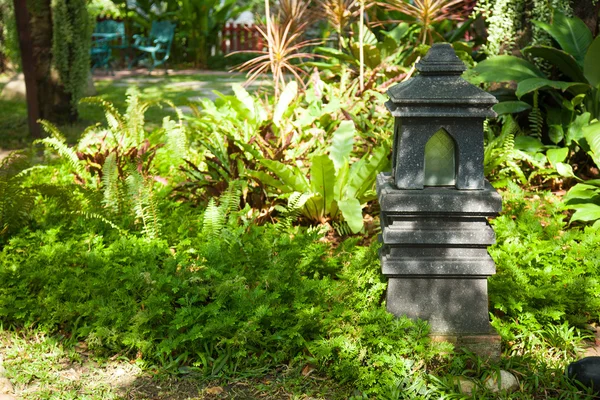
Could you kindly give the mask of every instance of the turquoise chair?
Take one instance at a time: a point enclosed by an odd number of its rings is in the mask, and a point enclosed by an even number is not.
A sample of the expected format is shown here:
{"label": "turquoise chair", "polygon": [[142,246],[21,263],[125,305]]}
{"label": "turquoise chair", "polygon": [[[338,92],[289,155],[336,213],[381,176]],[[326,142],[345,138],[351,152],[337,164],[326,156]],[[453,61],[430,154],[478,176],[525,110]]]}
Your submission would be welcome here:
{"label": "turquoise chair", "polygon": [[114,74],[111,62],[112,58],[112,49],[126,49],[129,47],[126,39],[124,23],[112,20],[105,20],[97,23],[94,31],[92,37],[91,57],[92,61],[92,73],[97,67],[102,67]]}
{"label": "turquoise chair", "polygon": [[154,68],[163,64],[169,59],[175,28],[175,23],[167,21],[153,21],[149,36],[145,37],[140,35],[133,35],[134,42],[131,47],[135,50],[141,53],[129,63],[129,70],[142,59],[146,59],[149,72],[153,70]]}

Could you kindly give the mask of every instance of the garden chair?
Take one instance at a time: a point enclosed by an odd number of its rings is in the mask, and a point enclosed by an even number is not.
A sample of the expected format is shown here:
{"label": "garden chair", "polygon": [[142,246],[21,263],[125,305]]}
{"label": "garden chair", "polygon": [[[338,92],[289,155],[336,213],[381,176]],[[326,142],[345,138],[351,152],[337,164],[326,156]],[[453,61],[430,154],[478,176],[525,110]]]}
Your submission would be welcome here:
{"label": "garden chair", "polygon": [[140,35],[133,35],[134,41],[132,48],[142,53],[137,57],[133,59],[129,66],[129,70],[137,62],[146,58],[149,72],[151,72],[154,68],[163,64],[167,61],[170,55],[171,45],[174,37],[175,23],[167,21],[153,21],[149,36],[145,37]]}
{"label": "garden chair", "polygon": [[92,73],[95,68],[102,67],[110,71],[114,74],[111,63],[112,53],[112,49],[125,49],[129,47],[126,39],[124,23],[112,20],[105,20],[97,23],[93,34],[92,35],[92,41],[91,56],[93,64],[92,65]]}

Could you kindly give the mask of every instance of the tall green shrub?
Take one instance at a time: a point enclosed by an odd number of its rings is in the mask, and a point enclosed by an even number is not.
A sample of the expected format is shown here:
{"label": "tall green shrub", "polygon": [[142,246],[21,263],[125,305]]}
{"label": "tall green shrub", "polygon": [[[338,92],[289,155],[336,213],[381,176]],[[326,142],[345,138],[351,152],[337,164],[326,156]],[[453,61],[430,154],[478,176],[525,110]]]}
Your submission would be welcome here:
{"label": "tall green shrub", "polygon": [[88,13],[86,0],[51,0],[53,32],[52,43],[53,65],[58,72],[67,93],[71,93],[71,102],[74,108],[83,95],[89,72],[91,38],[93,23]]}

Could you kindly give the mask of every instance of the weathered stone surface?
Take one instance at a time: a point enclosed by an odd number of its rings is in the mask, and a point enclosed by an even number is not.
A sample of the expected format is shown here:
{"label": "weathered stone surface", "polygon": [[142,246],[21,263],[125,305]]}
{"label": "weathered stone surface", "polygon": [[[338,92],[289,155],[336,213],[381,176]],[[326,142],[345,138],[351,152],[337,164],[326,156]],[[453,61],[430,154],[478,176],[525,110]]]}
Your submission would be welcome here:
{"label": "weathered stone surface", "polygon": [[490,330],[488,311],[487,278],[495,273],[495,266],[486,248],[495,242],[495,235],[487,219],[501,212],[502,198],[485,179],[483,172],[483,120],[496,115],[490,107],[497,102],[493,96],[466,82],[460,76],[465,67],[449,44],[435,44],[417,66],[419,75],[388,90],[389,100],[386,104],[395,119],[391,174],[380,174],[377,178],[377,193],[381,208],[382,246],[380,253],[383,274],[388,276],[387,309],[395,315],[428,320],[433,336],[445,338],[486,358],[497,359],[500,355],[500,337]]}
{"label": "weathered stone surface", "polygon": [[485,118],[497,116],[490,107],[498,102],[495,97],[462,79],[460,75],[466,68],[456,55],[450,44],[433,44],[429,52],[416,66],[420,74],[409,80],[391,87],[387,92],[390,98],[386,105],[395,118],[395,127],[392,163],[392,173],[395,186],[400,189],[423,189],[425,180],[424,159],[425,145],[435,133],[442,129],[454,140],[455,160],[455,188],[466,190],[481,190],[485,188],[483,173],[483,122]]}
{"label": "weathered stone surface", "polygon": [[436,334],[453,333],[488,333],[490,329],[488,314],[487,277],[466,279],[460,278],[444,278],[428,276],[426,277],[407,277],[397,278],[393,277],[389,279],[387,293],[387,310],[397,316],[405,315],[411,318],[418,318],[427,320],[431,327],[431,332]]}
{"label": "weathered stone surface", "polygon": [[460,190],[450,187],[428,187],[422,190],[400,190],[395,187],[390,173],[382,173],[377,176],[377,190],[380,206],[383,213],[392,215],[403,214],[424,214],[428,215],[449,214],[481,216],[495,216],[502,210],[502,198],[489,183],[485,181],[484,190],[472,191]]}
{"label": "weathered stone surface", "polygon": [[485,380],[484,385],[493,392],[496,393],[502,391],[512,392],[518,389],[519,385],[518,381],[514,375],[509,372],[504,370],[500,370],[498,374],[493,374]]}
{"label": "weathered stone surface", "polygon": [[469,395],[471,395],[474,391],[476,387],[476,383],[472,380],[468,378],[461,376],[455,378],[455,383],[458,387],[461,393]]}

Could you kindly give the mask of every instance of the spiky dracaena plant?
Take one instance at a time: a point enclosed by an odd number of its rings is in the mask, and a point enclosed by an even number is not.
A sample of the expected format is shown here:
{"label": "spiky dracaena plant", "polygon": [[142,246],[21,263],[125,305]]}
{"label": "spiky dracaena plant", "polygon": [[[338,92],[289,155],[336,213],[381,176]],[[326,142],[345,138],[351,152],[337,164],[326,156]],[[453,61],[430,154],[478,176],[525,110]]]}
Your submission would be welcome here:
{"label": "spiky dracaena plant", "polygon": [[378,2],[379,5],[388,10],[402,13],[415,19],[420,28],[419,42],[431,44],[434,40],[436,34],[440,39],[444,39],[434,29],[433,24],[448,19],[453,19],[453,15],[447,12],[450,8],[462,2],[462,0],[416,0],[409,2],[405,0],[391,0]]}
{"label": "spiky dracaena plant", "polygon": [[320,9],[323,13],[328,22],[335,30],[338,36],[338,46],[340,50],[344,47],[343,43],[345,30],[356,18],[360,10],[360,0],[318,0],[318,4]]}
{"label": "spiky dracaena plant", "polygon": [[256,53],[258,56],[234,68],[235,70],[246,71],[248,75],[247,83],[251,82],[258,78],[261,74],[269,72],[273,73],[273,78],[275,97],[279,98],[282,89],[285,85],[285,76],[287,72],[296,78],[298,83],[304,86],[302,77],[308,74],[295,63],[299,60],[310,59],[319,56],[302,51],[305,47],[318,44],[319,40],[301,40],[308,23],[305,13],[291,14],[292,9],[308,9],[308,2],[296,1],[295,6],[289,10],[290,14],[279,13],[276,17],[270,16],[269,5],[269,0],[265,0],[266,14],[265,19],[267,24],[256,28],[267,44],[267,50],[243,51],[238,53]]}

